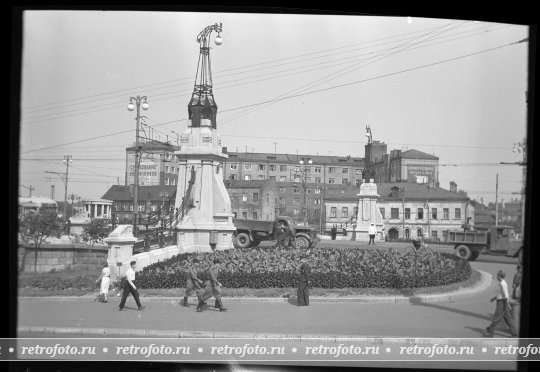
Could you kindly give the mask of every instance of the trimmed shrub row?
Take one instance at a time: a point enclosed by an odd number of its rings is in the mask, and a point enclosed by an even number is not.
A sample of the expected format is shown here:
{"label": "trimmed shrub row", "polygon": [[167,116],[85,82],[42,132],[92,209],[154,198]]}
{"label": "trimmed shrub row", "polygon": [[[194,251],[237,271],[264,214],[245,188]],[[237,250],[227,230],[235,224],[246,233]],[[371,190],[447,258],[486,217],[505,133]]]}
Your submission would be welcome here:
{"label": "trimmed shrub row", "polygon": [[467,280],[472,272],[469,262],[451,254],[437,253],[421,255],[407,254],[395,250],[351,249],[321,248],[313,250],[261,248],[220,251],[205,253],[190,253],[178,255],[168,260],[156,263],[144,268],[136,277],[141,288],[176,288],[185,286],[186,280],[185,275],[194,257],[198,257],[203,273],[199,276],[206,281],[206,271],[217,257],[223,262],[219,280],[226,288],[285,288],[297,285],[298,271],[302,255],[307,254],[307,261],[312,270],[311,278],[312,287],[325,288],[411,288],[446,285]]}

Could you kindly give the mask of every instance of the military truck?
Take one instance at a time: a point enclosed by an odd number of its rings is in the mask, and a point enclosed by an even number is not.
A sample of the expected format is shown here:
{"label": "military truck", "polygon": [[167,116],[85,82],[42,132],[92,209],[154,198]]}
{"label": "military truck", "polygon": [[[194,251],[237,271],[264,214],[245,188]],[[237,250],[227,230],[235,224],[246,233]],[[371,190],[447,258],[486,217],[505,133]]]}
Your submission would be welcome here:
{"label": "military truck", "polygon": [[[481,252],[485,251],[491,254],[497,254],[511,256],[518,251],[522,244],[521,240],[513,239],[511,232],[513,228],[509,226],[498,225],[498,226],[477,227],[473,230],[455,231],[447,230],[445,236],[445,243],[454,245],[456,255],[466,260],[473,261],[477,259]],[[518,257],[520,261],[522,257]]]}
{"label": "military truck", "polygon": [[299,248],[314,248],[319,241],[317,231],[308,226],[297,225],[293,223],[292,219],[287,216],[279,216],[273,221],[267,221],[240,219],[233,219],[233,223],[236,227],[236,231],[233,235],[233,243],[236,248],[240,248],[257,247],[263,241],[275,241],[275,226],[280,222],[291,228],[296,239],[296,246]]}

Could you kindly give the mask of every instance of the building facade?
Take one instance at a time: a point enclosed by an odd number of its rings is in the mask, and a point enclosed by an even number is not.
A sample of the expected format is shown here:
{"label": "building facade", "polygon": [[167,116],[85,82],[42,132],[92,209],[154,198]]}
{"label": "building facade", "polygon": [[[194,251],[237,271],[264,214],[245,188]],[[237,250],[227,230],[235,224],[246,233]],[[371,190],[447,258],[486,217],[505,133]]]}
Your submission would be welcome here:
{"label": "building facade", "polygon": [[[161,142],[154,140],[141,143],[140,155],[141,157],[139,165],[139,186],[162,186],[175,185],[177,181],[179,168],[179,163],[174,151],[178,151],[179,147],[166,142]],[[134,186],[136,146],[126,148],[125,181],[124,186]]]}

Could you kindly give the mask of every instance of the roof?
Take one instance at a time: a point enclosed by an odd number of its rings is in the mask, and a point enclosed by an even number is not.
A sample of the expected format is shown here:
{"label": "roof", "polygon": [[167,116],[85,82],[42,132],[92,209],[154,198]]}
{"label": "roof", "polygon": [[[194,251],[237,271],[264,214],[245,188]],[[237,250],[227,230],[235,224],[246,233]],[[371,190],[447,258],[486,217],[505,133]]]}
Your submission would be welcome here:
{"label": "roof", "polygon": [[422,159],[439,160],[439,158],[433,155],[428,154],[415,149],[412,149],[401,152],[400,158],[411,159]]}
{"label": "roof", "polygon": [[[141,149],[145,151],[157,151],[162,150],[171,151],[175,151],[179,150],[179,147],[166,142],[163,142],[152,140],[142,143],[141,144]],[[126,151],[134,151],[136,150],[136,146],[133,146],[126,148]]]}
{"label": "roof", "polygon": [[[167,200],[175,195],[177,186],[175,185],[157,185],[155,186],[139,186],[139,201],[161,201],[162,199]],[[117,201],[133,201],[132,186],[114,185],[102,196],[102,199]]]}
{"label": "roof", "polygon": [[279,163],[285,163],[298,164],[302,157],[309,157],[314,162],[310,166],[323,165],[339,165],[362,166],[364,165],[364,158],[347,156],[304,155],[288,154],[262,153],[236,152],[226,152],[229,156],[228,162],[240,161],[244,162]]}
{"label": "roof", "polygon": [[56,201],[50,198],[44,197],[34,196],[32,197],[19,197],[19,204],[30,204],[28,203],[36,204],[40,204],[44,203],[51,204],[56,204]]}
{"label": "roof", "polygon": [[[431,187],[427,184],[407,183],[376,183],[377,187],[377,192],[380,196],[382,201],[402,200],[402,195],[400,194],[392,197],[392,187],[405,188],[403,196],[405,200],[417,200],[422,201],[441,200],[468,201],[469,197],[438,187]],[[358,195],[360,191],[360,187],[356,187],[343,191],[345,192],[332,195],[326,194],[325,200],[330,201],[341,201],[354,199],[358,199]]]}

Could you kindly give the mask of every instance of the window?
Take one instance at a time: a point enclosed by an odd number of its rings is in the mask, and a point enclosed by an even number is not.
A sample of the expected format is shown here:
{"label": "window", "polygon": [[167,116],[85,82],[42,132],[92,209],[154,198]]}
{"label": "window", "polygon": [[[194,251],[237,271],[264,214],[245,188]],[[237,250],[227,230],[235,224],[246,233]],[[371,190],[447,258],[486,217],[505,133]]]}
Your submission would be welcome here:
{"label": "window", "polygon": [[394,219],[398,219],[399,217],[399,208],[391,208],[391,218]]}
{"label": "window", "polygon": [[311,177],[307,176],[309,177],[306,177],[306,183],[311,183]]}
{"label": "window", "polygon": [[287,181],[287,177],[285,176],[280,176],[280,182],[286,182]]}
{"label": "window", "polygon": [[321,192],[321,190],[319,189],[314,189],[314,194],[320,194]]}
{"label": "window", "polygon": [[264,171],[265,169],[265,165],[263,164],[258,164],[258,170],[260,171]]}
{"label": "window", "polygon": [[335,193],[335,189],[328,189],[328,193],[331,195],[334,195]]}
{"label": "window", "polygon": [[438,238],[438,232],[436,230],[432,230],[431,233],[431,237],[435,240],[439,239]]}
{"label": "window", "polygon": [[356,168],[355,173],[357,176],[361,176],[362,174],[362,169],[357,169]]}
{"label": "window", "polygon": [[321,173],[321,167],[320,166],[316,166],[314,171],[316,172],[314,173]]}
{"label": "window", "polygon": [[405,208],[405,219],[410,219],[410,216],[411,212],[410,208]]}
{"label": "window", "polygon": [[328,181],[329,184],[335,184],[335,178],[329,178]]}
{"label": "window", "polygon": [[238,200],[236,200],[237,198],[237,194],[235,193],[231,193],[230,196],[231,201],[234,203]]}
{"label": "window", "polygon": [[237,164],[235,163],[231,163],[230,165],[230,169],[233,170],[237,170]]}
{"label": "window", "polygon": [[248,181],[251,180],[251,175],[244,175],[244,180]]}
{"label": "window", "polygon": [[320,205],[321,204],[321,200],[319,197],[318,199],[314,199],[314,204]]}
{"label": "window", "polygon": [[247,212],[243,211],[245,212],[242,212],[242,217],[243,219],[247,219]]}
{"label": "window", "polygon": [[253,193],[253,201],[254,203],[258,203],[259,199],[259,194],[257,193]]}
{"label": "window", "polygon": [[168,173],[169,173],[169,166],[165,166],[165,172]]}
{"label": "window", "polygon": [[336,218],[336,216],[337,208],[335,207],[331,207],[330,212],[330,218]]}
{"label": "window", "polygon": [[348,207],[342,207],[342,217],[344,218],[348,218]]}
{"label": "window", "polygon": [[405,237],[406,239],[410,239],[410,229],[406,228],[408,229],[405,229]]}
{"label": "window", "polygon": [[175,185],[176,181],[175,183],[176,180],[175,179],[171,179],[170,182],[171,185]]}
{"label": "window", "polygon": [[342,180],[342,184],[346,185],[346,183],[347,185],[349,181],[348,178],[343,178]]}
{"label": "window", "polygon": [[287,171],[287,165],[280,165],[280,171],[284,172],[282,171]]}
{"label": "window", "polygon": [[418,228],[416,232],[418,238],[421,238],[423,236],[422,229]]}
{"label": "window", "polygon": [[362,179],[357,179],[356,182],[356,186],[360,186],[362,181],[360,180]]}
{"label": "window", "polygon": [[294,187],[293,189],[293,193],[299,193],[300,191],[298,187]]}
{"label": "window", "polygon": [[258,178],[260,180],[265,180],[265,176],[263,175],[259,175]]}
{"label": "window", "polygon": [[248,194],[244,193],[242,195],[242,202],[247,202],[248,200]]}
{"label": "window", "polygon": [[418,208],[417,211],[417,219],[421,220],[424,219],[424,215],[423,217],[424,212],[423,208]]}
{"label": "window", "polygon": [[237,179],[237,175],[233,174],[230,174],[229,177],[230,180],[235,180]]}
{"label": "window", "polygon": [[329,173],[335,173],[336,168],[334,167],[329,167]]}
{"label": "window", "polygon": [[284,204],[285,204],[285,197],[280,197],[279,199],[279,203]]}
{"label": "window", "polygon": [[276,176],[269,176],[269,180],[276,181]]}
{"label": "window", "polygon": [[321,177],[315,177],[315,183],[321,183]]}
{"label": "window", "polygon": [[460,220],[461,218],[461,209],[459,208],[455,208],[455,219],[456,219]]}
{"label": "window", "polygon": [[164,185],[169,185],[169,180],[170,179],[166,178],[164,180]]}
{"label": "window", "polygon": [[269,166],[269,170],[271,171],[275,171],[276,169],[276,165],[274,164],[270,164]]}
{"label": "window", "polygon": [[299,205],[300,203],[300,199],[298,198],[294,198],[293,201],[293,205]]}
{"label": "window", "polygon": [[348,174],[349,173],[349,169],[347,168],[342,168],[342,174]]}
{"label": "window", "polygon": [[258,219],[258,215],[257,212],[252,212],[252,219],[256,220]]}
{"label": "window", "polygon": [[284,187],[280,187],[279,190],[280,193],[285,193],[286,192],[286,188]]}
{"label": "window", "polygon": [[437,219],[437,208],[432,208],[431,214],[431,218],[433,219]]}
{"label": "window", "polygon": [[449,218],[449,208],[443,208],[443,219],[448,220]]}
{"label": "window", "polygon": [[251,164],[244,164],[244,170],[251,170]]}

